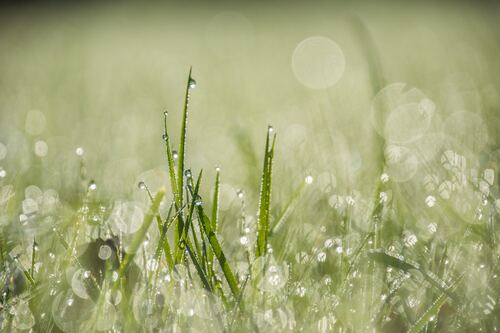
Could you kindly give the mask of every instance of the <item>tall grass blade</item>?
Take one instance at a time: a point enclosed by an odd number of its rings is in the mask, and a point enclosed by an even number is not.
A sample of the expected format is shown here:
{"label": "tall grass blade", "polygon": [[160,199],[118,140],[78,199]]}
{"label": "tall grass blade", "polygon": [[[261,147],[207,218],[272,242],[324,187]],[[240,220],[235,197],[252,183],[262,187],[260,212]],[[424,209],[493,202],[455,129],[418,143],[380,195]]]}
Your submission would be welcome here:
{"label": "tall grass blade", "polygon": [[[263,169],[261,180],[261,185],[259,203],[259,208],[258,231],[256,249],[256,256],[262,256],[265,254],[268,238],[269,230],[271,189],[272,175],[272,163],[273,159],[276,134],[272,135],[272,127],[269,127],[267,133],[264,158]],[[271,134],[272,138],[272,144],[271,141]]]}

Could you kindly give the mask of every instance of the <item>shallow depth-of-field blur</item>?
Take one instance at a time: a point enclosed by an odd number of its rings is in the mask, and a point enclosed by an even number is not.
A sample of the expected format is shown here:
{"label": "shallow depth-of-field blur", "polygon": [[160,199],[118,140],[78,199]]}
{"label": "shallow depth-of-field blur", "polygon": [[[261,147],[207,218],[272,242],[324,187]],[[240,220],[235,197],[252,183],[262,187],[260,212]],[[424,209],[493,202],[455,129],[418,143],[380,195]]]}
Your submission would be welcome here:
{"label": "shallow depth-of-field blur", "polygon": [[[389,2],[343,5],[328,2],[231,4],[194,2],[189,5],[151,3],[143,5],[112,4],[12,6],[0,10],[0,330],[7,332],[151,331],[156,332],[249,331],[270,332],[496,332],[500,324],[498,305],[499,214],[500,42],[499,8],[491,3],[405,3]],[[186,147],[183,167],[181,134],[186,90],[189,94]],[[171,186],[166,144],[171,145],[171,162],[177,181]],[[180,220],[193,222],[184,235],[177,233]],[[177,198],[174,190],[181,176],[185,197]],[[272,157],[265,151],[266,137],[271,143],[277,135]],[[168,110],[168,141],[164,135],[164,112]],[[212,234],[204,226],[203,210],[214,230]],[[220,244],[226,260],[220,260],[214,241]],[[232,286],[228,268],[238,283]],[[272,160],[272,173],[263,162]],[[199,191],[196,183],[203,168]]]}

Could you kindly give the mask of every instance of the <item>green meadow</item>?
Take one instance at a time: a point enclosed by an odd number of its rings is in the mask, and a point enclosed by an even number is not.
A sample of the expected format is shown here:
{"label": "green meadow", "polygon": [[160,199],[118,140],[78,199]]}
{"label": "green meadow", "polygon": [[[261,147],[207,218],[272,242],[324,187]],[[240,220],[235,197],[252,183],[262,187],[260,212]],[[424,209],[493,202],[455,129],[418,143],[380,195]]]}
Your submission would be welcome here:
{"label": "green meadow", "polygon": [[500,35],[497,4],[486,2],[384,2],[379,3],[291,2],[148,4],[12,5],[0,10],[0,332],[9,332],[459,332],[496,332],[499,328],[499,224]]}

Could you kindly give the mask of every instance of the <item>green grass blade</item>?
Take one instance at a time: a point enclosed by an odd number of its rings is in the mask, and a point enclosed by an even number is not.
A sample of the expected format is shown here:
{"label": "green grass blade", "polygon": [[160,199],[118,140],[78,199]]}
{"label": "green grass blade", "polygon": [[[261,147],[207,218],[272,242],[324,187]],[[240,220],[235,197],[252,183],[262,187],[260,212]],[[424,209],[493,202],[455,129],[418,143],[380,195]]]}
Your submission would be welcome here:
{"label": "green grass blade", "polygon": [[274,225],[270,232],[271,235],[279,230],[284,224],[294,209],[295,207],[302,195],[306,186],[306,182],[302,182],[300,186],[294,193],[290,198],[279,217],[278,216],[277,221]]}
{"label": "green grass blade", "polygon": [[160,239],[157,248],[155,252],[155,257],[158,261],[161,257],[161,252],[163,248],[163,250],[167,264],[168,269],[171,271],[174,266],[174,264],[168,240],[166,236],[168,229],[168,223],[171,219],[171,215],[174,204],[172,204],[167,215],[165,222],[163,223],[159,214],[156,216],[158,228],[160,233]]}
{"label": "green grass blade", "polygon": [[171,188],[175,201],[178,207],[182,206],[181,205],[179,195],[177,187],[177,181],[175,171],[175,167],[172,150],[169,135],[168,133],[167,120],[168,113],[166,111],[164,114],[164,138],[167,151],[168,170],[170,178]]}
{"label": "green grass blade", "polygon": [[374,260],[383,264],[389,266],[404,270],[406,271],[411,269],[420,270],[420,266],[416,263],[411,262],[406,259],[402,256],[392,254],[380,249],[377,249],[368,251],[368,256]]}
{"label": "green grass blade", "polygon": [[261,256],[265,254],[269,231],[270,209],[271,188],[272,176],[272,163],[273,159],[276,134],[274,134],[271,142],[272,127],[269,127],[267,133],[264,158],[263,169],[261,180],[261,186],[259,204],[259,208],[258,231],[256,249],[256,257]]}
{"label": "green grass blade", "polygon": [[[197,204],[199,188],[201,183],[202,175],[202,171],[200,171],[194,191],[191,194],[191,203],[189,207],[189,211],[178,242],[176,246],[175,262],[177,263],[181,262],[184,251],[180,247],[181,242],[185,240],[188,236],[188,233],[192,223],[193,216],[194,210]],[[196,248],[199,249],[199,244],[196,243]],[[192,187],[192,183],[188,185]],[[199,255],[199,250],[198,253]]]}
{"label": "green grass blade", "polygon": [[134,236],[130,244],[129,249],[125,257],[120,266],[119,271],[119,277],[115,283],[115,288],[117,288],[121,277],[123,277],[125,271],[128,266],[133,259],[138,249],[142,243],[150,226],[152,222],[154,217],[158,214],[158,210],[161,202],[166,192],[162,189],[157,192],[157,193],[151,206],[147,214],[145,215],[144,220],[141,226]]}
{"label": "green grass blade", "polygon": [[406,271],[411,270],[415,270],[420,272],[424,278],[426,280],[432,285],[446,294],[453,299],[457,299],[457,296],[450,292],[449,289],[444,281],[436,276],[432,272],[428,272],[422,268],[419,264],[403,257],[404,256],[394,255],[389,253],[383,250],[378,249],[376,250],[370,250],[368,253],[369,257],[388,266],[391,266]]}
{"label": "green grass blade", "polygon": [[177,174],[178,178],[178,195],[180,202],[178,202],[182,205],[183,196],[184,178],[184,173],[186,150],[187,133],[188,113],[188,109],[192,79],[191,75],[192,71],[192,68],[190,68],[186,88],[184,107],[181,130],[179,150],[178,161],[178,170]]}
{"label": "green grass blade", "polygon": [[195,267],[202,282],[204,286],[208,291],[212,291],[212,289],[208,280],[198,259],[193,251],[191,247],[190,242],[185,242],[185,246],[188,253]]}
{"label": "green grass blade", "polygon": [[448,296],[448,293],[453,291],[458,284],[462,280],[463,274],[453,282],[447,290],[448,292],[442,292],[431,305],[431,306],[427,308],[424,312],[409,330],[408,333],[417,333],[423,330],[424,327],[433,319],[437,320],[437,317],[441,308],[447,300]]}
{"label": "green grass blade", "polygon": [[[211,229],[215,232],[217,231],[219,215],[219,207],[220,185],[220,171],[217,167],[216,172],[215,186],[214,190],[212,208],[212,216],[211,223],[212,221]],[[214,255],[212,249],[208,246],[207,253],[207,262],[206,260],[208,276],[212,281],[213,273],[213,263]],[[202,228],[201,223],[199,228]]]}
{"label": "green grass blade", "polygon": [[237,281],[231,269],[214,231],[211,228],[211,222],[208,217],[204,213],[201,204],[198,208],[198,215],[201,225],[202,223],[203,230],[218,261],[228,284],[236,300],[239,296],[240,292]]}
{"label": "green grass blade", "polygon": [[217,229],[219,214],[219,202],[220,182],[220,171],[217,167],[216,174],[216,176],[214,193],[213,197],[212,216],[212,220],[211,218],[212,226],[212,230],[216,231]]}

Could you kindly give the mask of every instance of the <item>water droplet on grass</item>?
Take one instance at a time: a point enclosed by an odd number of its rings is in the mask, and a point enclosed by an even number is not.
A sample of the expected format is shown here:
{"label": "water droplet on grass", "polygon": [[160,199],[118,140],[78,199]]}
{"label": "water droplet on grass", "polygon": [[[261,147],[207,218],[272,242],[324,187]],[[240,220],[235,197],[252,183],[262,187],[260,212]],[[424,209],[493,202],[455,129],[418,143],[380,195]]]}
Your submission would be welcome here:
{"label": "water droplet on grass", "polygon": [[425,202],[428,207],[432,207],[435,206],[436,202],[436,198],[434,196],[430,195],[426,197]]}
{"label": "water droplet on grass", "polygon": [[84,149],[81,147],[77,147],[75,150],[75,154],[78,156],[83,156],[84,152]]}
{"label": "water droplet on grass", "polygon": [[249,238],[246,236],[241,236],[240,239],[240,243],[243,245],[247,245],[249,242]]}
{"label": "water droplet on grass", "polygon": [[320,262],[325,262],[326,260],[326,253],[322,251],[318,253],[317,256],[317,261]]}
{"label": "water droplet on grass", "polygon": [[324,246],[325,248],[329,248],[333,247],[334,243],[335,242],[331,239],[327,239],[326,241],[325,239]]}
{"label": "water droplet on grass", "polygon": [[138,188],[141,190],[147,189],[146,188],[146,183],[145,185],[144,181],[140,181],[138,184]]}
{"label": "water droplet on grass", "polygon": [[189,78],[189,88],[193,89],[196,88],[197,84],[196,80],[192,78]]}
{"label": "water droplet on grass", "polygon": [[91,180],[89,183],[88,188],[89,191],[93,191],[97,189],[97,183],[96,185],[95,181]]}
{"label": "water droplet on grass", "polygon": [[308,184],[308,185],[313,183],[313,179],[314,180],[312,176],[309,175],[305,177],[305,183]]}
{"label": "water droplet on grass", "polygon": [[106,260],[110,258],[112,253],[112,249],[107,245],[101,245],[98,252],[98,257],[102,260]]}
{"label": "water droplet on grass", "polygon": [[404,235],[404,240],[405,246],[409,247],[413,247],[417,242],[418,240],[416,235],[410,232],[406,232],[405,237]]}
{"label": "water droplet on grass", "polygon": [[8,175],[7,174],[6,170],[2,167],[0,167],[0,178],[4,178]]}

